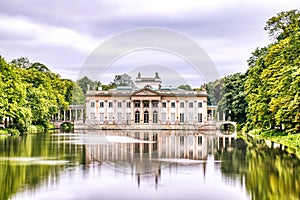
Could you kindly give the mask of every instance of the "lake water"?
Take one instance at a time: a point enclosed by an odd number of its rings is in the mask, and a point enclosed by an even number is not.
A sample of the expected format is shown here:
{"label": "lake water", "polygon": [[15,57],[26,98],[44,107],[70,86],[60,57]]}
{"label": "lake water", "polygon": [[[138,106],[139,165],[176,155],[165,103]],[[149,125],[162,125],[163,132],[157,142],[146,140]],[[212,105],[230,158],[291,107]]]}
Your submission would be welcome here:
{"label": "lake water", "polygon": [[230,141],[218,136],[213,132],[161,131],[118,131],[79,131],[75,133],[63,133],[28,135],[17,137],[0,138],[0,199],[155,199],[263,199],[300,199],[300,160],[293,155],[278,149],[271,149],[262,142],[246,142],[240,139]]}

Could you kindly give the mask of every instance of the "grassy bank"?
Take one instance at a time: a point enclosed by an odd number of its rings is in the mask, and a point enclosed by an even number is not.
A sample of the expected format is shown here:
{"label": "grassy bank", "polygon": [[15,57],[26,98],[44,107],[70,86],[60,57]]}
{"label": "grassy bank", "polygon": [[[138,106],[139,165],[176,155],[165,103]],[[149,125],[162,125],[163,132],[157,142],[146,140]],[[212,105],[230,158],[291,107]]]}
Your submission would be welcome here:
{"label": "grassy bank", "polygon": [[32,134],[43,133],[48,132],[55,129],[55,126],[53,124],[49,123],[45,125],[31,125],[27,127],[25,131],[19,131],[18,129],[14,128],[10,128],[0,129],[0,136],[17,136],[21,134]]}
{"label": "grassy bank", "polygon": [[288,147],[288,151],[292,153],[295,153],[299,158],[300,156],[300,133],[287,135],[285,132],[277,130],[265,130],[255,129],[250,131],[246,134],[254,138],[268,140],[272,141],[272,142],[280,144],[285,146]]}

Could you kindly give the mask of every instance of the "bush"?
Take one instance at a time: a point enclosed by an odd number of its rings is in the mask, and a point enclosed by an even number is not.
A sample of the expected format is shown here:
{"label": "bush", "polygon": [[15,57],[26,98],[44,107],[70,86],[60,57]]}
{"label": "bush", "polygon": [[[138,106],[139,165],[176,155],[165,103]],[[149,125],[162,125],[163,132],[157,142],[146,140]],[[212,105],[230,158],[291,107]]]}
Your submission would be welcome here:
{"label": "bush", "polygon": [[45,128],[47,129],[45,130],[54,130],[55,129],[55,125],[51,123],[47,123]]}
{"label": "bush", "polygon": [[1,129],[0,131],[0,135],[7,135],[8,133],[7,129]]}
{"label": "bush", "polygon": [[32,134],[33,134],[37,133],[37,129],[35,125],[30,125],[27,129],[27,133]]}
{"label": "bush", "polygon": [[30,125],[27,129],[27,133],[32,134],[40,133],[44,133],[45,131],[45,130],[44,126],[40,125]]}
{"label": "bush", "polygon": [[61,131],[64,132],[70,132],[74,131],[74,125],[70,123],[63,123],[61,126]]}
{"label": "bush", "polygon": [[20,134],[19,130],[17,129],[10,128],[8,129],[7,130],[8,134],[10,134],[12,136],[19,136]]}
{"label": "bush", "polygon": [[37,131],[37,133],[44,133],[45,131],[45,129],[43,125],[36,125]]}

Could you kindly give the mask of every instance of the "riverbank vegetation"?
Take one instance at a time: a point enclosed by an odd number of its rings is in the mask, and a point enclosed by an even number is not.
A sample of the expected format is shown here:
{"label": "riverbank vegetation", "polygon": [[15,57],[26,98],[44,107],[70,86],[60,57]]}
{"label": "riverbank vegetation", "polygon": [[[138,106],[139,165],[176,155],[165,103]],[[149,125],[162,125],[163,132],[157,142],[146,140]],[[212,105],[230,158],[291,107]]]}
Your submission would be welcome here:
{"label": "riverbank vegetation", "polygon": [[257,48],[248,61],[249,68],[245,74],[237,73],[207,84],[207,89],[209,98],[208,103],[216,105],[229,116],[231,120],[238,122],[239,128],[246,132],[256,130],[256,135],[268,139],[272,139],[289,146],[299,148],[299,140],[300,126],[300,10],[290,10],[292,11],[282,12],[268,20],[264,29],[268,32],[271,42],[268,46]]}
{"label": "riverbank vegetation", "polygon": [[0,123],[3,122],[2,126],[9,129],[1,131],[4,132],[11,132],[15,129],[21,132],[38,132],[53,128],[49,123],[53,114],[55,114],[61,109],[68,109],[69,104],[83,104],[84,100],[83,92],[76,82],[66,79],[62,79],[59,75],[52,72],[44,65],[40,63],[31,63],[28,59],[23,57],[13,60],[9,63],[2,57],[0,55]]}

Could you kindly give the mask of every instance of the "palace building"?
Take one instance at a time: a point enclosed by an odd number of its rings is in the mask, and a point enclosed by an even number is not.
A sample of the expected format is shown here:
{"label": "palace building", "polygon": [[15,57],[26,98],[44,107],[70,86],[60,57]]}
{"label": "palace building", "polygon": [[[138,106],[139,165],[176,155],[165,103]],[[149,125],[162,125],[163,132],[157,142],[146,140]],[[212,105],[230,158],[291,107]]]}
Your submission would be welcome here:
{"label": "palace building", "polygon": [[120,86],[115,89],[104,91],[99,86],[98,90],[88,90],[86,94],[86,123],[113,128],[117,126],[120,127],[125,126],[129,128],[154,128],[179,129],[183,127],[194,127],[205,124],[207,121],[207,94],[205,87],[198,91],[189,91],[168,86],[168,87],[160,86],[162,85],[162,81],[157,72],[154,77],[142,77],[140,73],[139,73],[134,83],[130,87]]}

